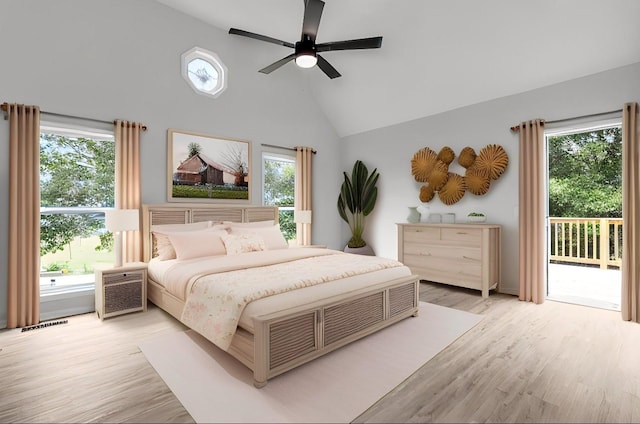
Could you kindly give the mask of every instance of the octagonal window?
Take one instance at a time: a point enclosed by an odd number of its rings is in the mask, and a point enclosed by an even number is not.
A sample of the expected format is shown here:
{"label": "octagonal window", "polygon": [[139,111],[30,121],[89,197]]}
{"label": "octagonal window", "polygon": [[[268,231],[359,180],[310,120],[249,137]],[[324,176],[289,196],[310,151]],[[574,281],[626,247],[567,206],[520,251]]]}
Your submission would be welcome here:
{"label": "octagonal window", "polygon": [[226,88],[226,81],[227,69],[215,53],[196,47],[193,48],[181,56],[182,75],[196,93],[216,97],[220,95]]}

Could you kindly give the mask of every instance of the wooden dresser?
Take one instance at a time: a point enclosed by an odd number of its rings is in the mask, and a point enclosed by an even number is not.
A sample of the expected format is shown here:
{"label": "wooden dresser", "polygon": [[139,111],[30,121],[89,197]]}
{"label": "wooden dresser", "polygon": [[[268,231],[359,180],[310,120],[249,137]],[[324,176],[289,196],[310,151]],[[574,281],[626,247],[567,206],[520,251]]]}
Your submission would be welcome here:
{"label": "wooden dresser", "polygon": [[500,254],[501,226],[488,224],[459,224],[399,223],[398,228],[398,260],[408,266],[414,274],[420,275],[420,279],[480,290],[483,297],[488,297],[489,290],[498,288],[500,281]]}

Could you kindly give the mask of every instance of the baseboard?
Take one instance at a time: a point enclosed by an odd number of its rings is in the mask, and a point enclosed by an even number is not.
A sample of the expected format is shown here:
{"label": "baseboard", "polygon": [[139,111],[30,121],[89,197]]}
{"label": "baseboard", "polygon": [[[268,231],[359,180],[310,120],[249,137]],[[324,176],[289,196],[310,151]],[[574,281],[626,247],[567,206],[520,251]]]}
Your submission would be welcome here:
{"label": "baseboard", "polygon": [[503,294],[507,294],[517,296],[519,295],[518,291],[515,289],[502,289],[502,288],[497,292]]}

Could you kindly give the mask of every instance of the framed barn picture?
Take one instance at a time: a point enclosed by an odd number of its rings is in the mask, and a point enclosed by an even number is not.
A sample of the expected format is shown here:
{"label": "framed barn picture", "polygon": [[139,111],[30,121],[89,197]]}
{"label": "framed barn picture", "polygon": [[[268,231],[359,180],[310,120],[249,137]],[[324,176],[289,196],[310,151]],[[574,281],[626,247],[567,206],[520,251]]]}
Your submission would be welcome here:
{"label": "framed barn picture", "polygon": [[168,129],[167,178],[167,198],[169,202],[211,202],[218,201],[224,203],[250,202],[250,194],[251,145],[249,141],[224,138],[173,129]]}

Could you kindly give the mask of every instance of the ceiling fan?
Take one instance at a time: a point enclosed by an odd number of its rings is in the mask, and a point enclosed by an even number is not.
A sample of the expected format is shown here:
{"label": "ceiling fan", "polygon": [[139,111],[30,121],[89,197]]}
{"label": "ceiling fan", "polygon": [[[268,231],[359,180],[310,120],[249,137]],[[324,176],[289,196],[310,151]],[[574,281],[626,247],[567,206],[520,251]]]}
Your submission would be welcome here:
{"label": "ceiling fan", "polygon": [[339,77],[342,75],[318,53],[337,50],[372,49],[381,47],[382,37],[375,37],[316,44],[316,37],[325,1],[317,0],[304,0],[305,6],[302,29],[301,40],[295,44],[258,34],[234,28],[229,29],[229,34],[239,35],[284,46],[296,49],[293,53],[258,71],[262,73],[269,74],[293,59],[299,67],[310,68],[316,65],[331,79]]}

